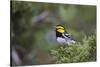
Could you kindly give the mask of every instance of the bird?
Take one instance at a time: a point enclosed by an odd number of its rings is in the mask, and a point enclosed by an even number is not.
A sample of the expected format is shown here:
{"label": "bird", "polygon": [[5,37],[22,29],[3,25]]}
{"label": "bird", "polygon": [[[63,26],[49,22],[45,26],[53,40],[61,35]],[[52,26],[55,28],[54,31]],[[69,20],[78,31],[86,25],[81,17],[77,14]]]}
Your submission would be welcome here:
{"label": "bird", "polygon": [[63,26],[59,24],[60,25],[56,25],[56,39],[59,44],[64,45],[69,45],[75,43],[76,43],[76,42],[69,33],[66,32],[64,26]]}

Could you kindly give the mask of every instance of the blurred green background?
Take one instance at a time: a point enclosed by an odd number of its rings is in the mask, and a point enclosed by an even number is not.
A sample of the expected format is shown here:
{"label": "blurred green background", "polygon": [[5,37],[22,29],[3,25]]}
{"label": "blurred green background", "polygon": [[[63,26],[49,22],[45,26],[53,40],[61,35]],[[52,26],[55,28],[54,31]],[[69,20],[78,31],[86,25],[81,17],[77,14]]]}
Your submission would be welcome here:
{"label": "blurred green background", "polygon": [[55,31],[55,27],[58,23],[59,24],[63,25],[68,33],[71,34],[76,41],[81,43],[84,37],[84,36],[95,35],[96,37],[96,6],[88,5],[82,5],[64,4],[48,3],[34,2],[16,1],[11,1],[11,37],[11,65],[28,65],[45,64],[50,64],[55,63],[53,58],[52,57],[51,53],[50,55],[50,50],[55,49],[58,45],[57,41],[56,43]]}

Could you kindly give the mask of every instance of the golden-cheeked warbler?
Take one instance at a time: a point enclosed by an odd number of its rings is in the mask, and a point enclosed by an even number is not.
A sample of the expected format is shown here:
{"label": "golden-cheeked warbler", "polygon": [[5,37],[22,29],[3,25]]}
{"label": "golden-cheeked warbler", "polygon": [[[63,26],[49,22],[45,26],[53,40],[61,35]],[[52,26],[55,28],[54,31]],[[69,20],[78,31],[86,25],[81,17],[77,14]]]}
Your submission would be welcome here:
{"label": "golden-cheeked warbler", "polygon": [[61,44],[65,44],[69,45],[76,42],[65,30],[65,28],[61,25],[57,25],[56,28],[56,36],[57,42]]}

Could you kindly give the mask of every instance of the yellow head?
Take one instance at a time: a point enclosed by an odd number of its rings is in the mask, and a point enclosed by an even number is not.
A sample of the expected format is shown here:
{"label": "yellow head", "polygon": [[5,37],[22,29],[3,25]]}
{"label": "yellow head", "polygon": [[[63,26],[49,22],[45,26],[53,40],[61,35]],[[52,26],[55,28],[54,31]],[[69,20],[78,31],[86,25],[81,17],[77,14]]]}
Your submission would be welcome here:
{"label": "yellow head", "polygon": [[57,25],[56,27],[56,31],[60,33],[64,33],[65,31],[64,27],[61,25]]}

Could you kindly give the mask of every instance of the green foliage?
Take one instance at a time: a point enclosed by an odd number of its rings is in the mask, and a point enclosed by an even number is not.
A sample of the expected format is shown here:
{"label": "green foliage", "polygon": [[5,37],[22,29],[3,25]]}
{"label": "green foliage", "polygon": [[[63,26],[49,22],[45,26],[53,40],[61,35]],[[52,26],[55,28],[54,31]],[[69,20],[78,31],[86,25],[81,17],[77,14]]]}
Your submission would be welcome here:
{"label": "green foliage", "polygon": [[[49,3],[37,2],[25,1],[21,1],[11,0],[10,4],[11,4],[11,42],[11,46],[15,47],[13,48],[17,48],[16,50],[21,59],[22,63],[21,65],[38,64],[44,64],[53,63],[52,60],[52,56],[51,56],[49,51],[52,50],[53,59],[54,58],[56,62],[56,63],[71,62],[88,61],[92,61],[96,60],[96,49],[95,36],[85,37],[83,40],[84,35],[88,36],[91,34],[95,34],[96,32],[96,6],[84,5],[65,4]],[[64,26],[66,30],[75,40],[79,41],[79,43],[74,44],[76,45],[72,45],[65,47],[61,47],[57,48],[56,50],[56,47],[58,47],[58,43],[56,41],[55,26],[57,25],[60,24]],[[55,49],[53,50],[51,49]],[[23,60],[22,58],[23,56]]]}
{"label": "green foliage", "polygon": [[68,46],[64,46],[66,47],[61,46],[56,49],[52,50],[51,53],[52,54],[55,61],[55,63],[67,63],[80,62],[95,61],[96,61],[96,37],[93,35],[94,36],[84,37],[82,43],[78,42],[75,44],[70,45]]}

